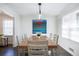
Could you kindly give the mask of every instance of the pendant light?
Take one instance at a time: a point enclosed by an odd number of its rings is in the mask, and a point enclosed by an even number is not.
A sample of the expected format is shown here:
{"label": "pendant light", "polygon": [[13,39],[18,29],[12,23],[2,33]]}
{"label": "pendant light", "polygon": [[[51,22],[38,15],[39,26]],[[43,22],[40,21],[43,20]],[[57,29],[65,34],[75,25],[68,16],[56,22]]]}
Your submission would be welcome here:
{"label": "pendant light", "polygon": [[39,10],[39,21],[41,18],[41,5],[43,4],[39,3],[38,2]]}

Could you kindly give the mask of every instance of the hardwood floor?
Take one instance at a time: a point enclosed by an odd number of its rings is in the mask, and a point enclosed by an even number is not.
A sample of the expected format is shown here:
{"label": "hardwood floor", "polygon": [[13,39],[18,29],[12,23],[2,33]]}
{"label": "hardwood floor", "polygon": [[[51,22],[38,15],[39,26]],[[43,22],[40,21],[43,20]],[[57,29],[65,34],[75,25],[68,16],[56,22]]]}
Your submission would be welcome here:
{"label": "hardwood floor", "polygon": [[[16,48],[8,47],[0,47],[0,56],[17,56],[17,53]],[[53,50],[52,53],[53,54],[49,56],[73,56],[70,54],[62,48],[59,46],[58,46],[56,54],[55,55]],[[28,56],[27,53],[26,56]]]}
{"label": "hardwood floor", "polygon": [[[58,46],[57,49],[56,55],[54,56],[73,56],[61,47],[59,46]],[[54,51],[53,50],[53,52],[54,52]],[[52,55],[53,55],[53,54],[52,53]]]}
{"label": "hardwood floor", "polygon": [[16,50],[14,48],[10,47],[0,47],[0,56],[16,56],[17,54],[16,55]]}

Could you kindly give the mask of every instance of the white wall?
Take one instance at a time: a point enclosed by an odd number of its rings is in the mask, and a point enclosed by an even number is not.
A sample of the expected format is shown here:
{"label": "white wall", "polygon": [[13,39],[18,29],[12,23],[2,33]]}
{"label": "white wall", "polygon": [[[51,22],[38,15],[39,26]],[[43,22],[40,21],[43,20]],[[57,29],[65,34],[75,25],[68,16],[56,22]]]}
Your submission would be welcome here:
{"label": "white wall", "polygon": [[13,43],[14,48],[17,44],[16,35],[19,36],[20,36],[20,31],[21,33],[20,28],[20,18],[19,16],[16,12],[12,11],[14,10],[9,7],[9,6],[2,4],[0,4],[0,10],[3,10],[4,11],[11,16],[15,17],[14,18],[14,29],[15,33]]}
{"label": "white wall", "polygon": [[[29,35],[27,35],[28,37],[32,35],[32,20],[38,18],[35,16],[23,16],[21,20],[21,29],[22,35],[27,34]],[[57,31],[56,26],[57,28],[56,23],[56,17],[50,16],[52,17],[46,16],[46,18],[45,18],[47,21],[47,34],[45,34],[49,36],[50,33],[54,34],[58,32]]]}
{"label": "white wall", "polygon": [[[70,39],[62,38],[61,34],[62,30],[61,28],[62,24],[62,17],[66,15],[75,11],[76,10],[79,10],[79,6],[78,8],[79,4],[77,4],[75,5],[70,6],[72,7],[68,6],[70,7],[66,9],[65,7],[66,10],[63,10],[60,16],[58,16],[58,28],[59,40],[59,45],[65,49],[66,50],[73,55],[75,55],[79,56],[79,42],[74,41]],[[72,52],[70,49],[70,48],[74,50]],[[74,14],[76,15],[76,11]],[[77,11],[77,12],[78,12],[79,11]],[[78,39],[79,39],[79,38],[78,37]]]}

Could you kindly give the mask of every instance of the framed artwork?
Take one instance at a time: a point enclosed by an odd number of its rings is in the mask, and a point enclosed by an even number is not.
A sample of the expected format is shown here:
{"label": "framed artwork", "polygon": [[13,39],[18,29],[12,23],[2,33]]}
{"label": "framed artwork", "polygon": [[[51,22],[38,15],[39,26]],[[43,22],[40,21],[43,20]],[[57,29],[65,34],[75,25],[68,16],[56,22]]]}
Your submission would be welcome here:
{"label": "framed artwork", "polygon": [[32,33],[35,34],[38,32],[43,33],[41,34],[46,34],[47,30],[47,21],[45,20],[32,20]]}

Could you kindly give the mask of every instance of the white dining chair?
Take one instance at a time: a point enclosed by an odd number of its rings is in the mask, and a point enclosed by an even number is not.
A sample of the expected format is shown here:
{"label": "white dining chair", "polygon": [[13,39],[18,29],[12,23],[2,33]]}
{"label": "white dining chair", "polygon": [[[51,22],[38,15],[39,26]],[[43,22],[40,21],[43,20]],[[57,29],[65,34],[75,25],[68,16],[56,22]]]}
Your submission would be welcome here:
{"label": "white dining chair", "polygon": [[49,37],[49,41],[50,40],[54,43],[55,47],[51,49],[49,49],[49,55],[57,55],[57,53],[58,41],[59,35],[58,34],[54,34],[50,33]]}
{"label": "white dining chair", "polygon": [[27,54],[27,49],[26,49],[22,47],[20,47],[20,42],[18,36],[16,36],[17,44],[17,49],[16,47],[17,51],[17,55],[20,56],[25,56],[26,52]]}
{"label": "white dining chair", "polygon": [[59,35],[55,34],[53,36],[53,41],[56,47],[54,47],[53,51],[53,55],[57,55],[58,54],[57,49],[58,45],[58,41]]}
{"label": "white dining chair", "polygon": [[31,40],[29,41],[28,42],[28,55],[31,56],[47,56],[48,54],[48,41],[46,40],[39,40],[41,41],[37,40],[39,41]]}

